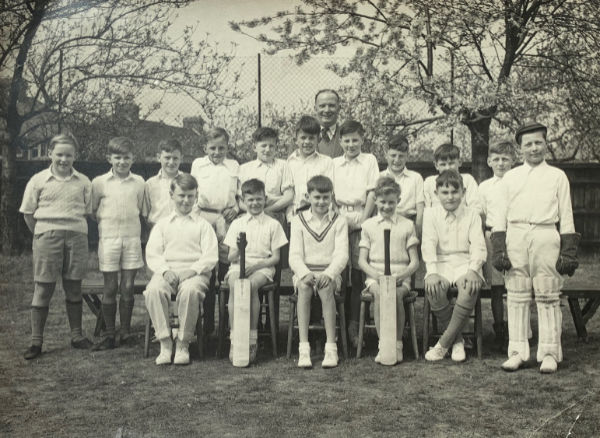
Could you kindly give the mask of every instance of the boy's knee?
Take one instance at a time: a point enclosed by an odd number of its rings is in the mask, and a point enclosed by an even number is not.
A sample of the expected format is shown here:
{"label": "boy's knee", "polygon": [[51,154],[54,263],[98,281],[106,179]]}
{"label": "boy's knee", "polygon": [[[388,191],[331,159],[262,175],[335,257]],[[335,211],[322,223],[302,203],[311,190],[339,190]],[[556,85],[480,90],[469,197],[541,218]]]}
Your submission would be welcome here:
{"label": "boy's knee", "polygon": [[325,288],[320,289],[318,290],[318,294],[321,300],[321,301],[325,301],[332,300],[334,297],[334,293],[335,287],[332,282]]}
{"label": "boy's knee", "polygon": [[67,301],[77,302],[82,300],[82,292],[81,288],[82,280],[71,280],[63,279],[63,287]]}
{"label": "boy's knee", "polygon": [[198,300],[202,301],[206,295],[206,288],[204,285],[193,282],[184,282],[179,286],[178,298],[183,299]]}
{"label": "boy's knee", "polygon": [[437,311],[443,309],[449,305],[449,301],[447,295],[447,289],[446,290],[436,292],[432,291],[427,291],[426,296],[429,302],[432,311]]}
{"label": "boy's knee", "polygon": [[313,289],[311,286],[307,285],[304,283],[300,282],[297,286],[298,295],[299,299],[304,300],[310,300],[313,293]]}
{"label": "boy's knee", "polygon": [[396,288],[396,296],[397,300],[402,300],[408,295],[409,291],[406,287],[406,286],[403,285]]}
{"label": "boy's knee", "polygon": [[35,282],[34,288],[34,292],[32,302],[32,306],[39,307],[48,307],[55,287],[55,283],[45,283]]}
{"label": "boy's knee", "polygon": [[457,297],[456,301],[456,305],[462,306],[462,307],[471,309],[474,308],[476,302],[478,297],[479,291],[473,292],[471,295],[467,290],[463,288],[459,288]]}

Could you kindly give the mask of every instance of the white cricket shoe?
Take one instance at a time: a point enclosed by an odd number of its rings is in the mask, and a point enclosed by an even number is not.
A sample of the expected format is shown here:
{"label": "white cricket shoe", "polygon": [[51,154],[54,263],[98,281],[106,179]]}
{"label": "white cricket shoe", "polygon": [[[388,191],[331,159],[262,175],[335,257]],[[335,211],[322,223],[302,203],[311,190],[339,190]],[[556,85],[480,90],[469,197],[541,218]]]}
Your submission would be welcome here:
{"label": "white cricket shoe", "polygon": [[557,371],[557,363],[553,356],[547,355],[543,358],[543,360],[540,367],[540,372],[545,374],[549,374],[554,373]]}
{"label": "white cricket shoe", "polygon": [[451,359],[456,362],[462,362],[466,360],[466,355],[463,341],[460,341],[453,344],[451,354]]}
{"label": "white cricket shoe", "polygon": [[334,343],[325,343],[325,356],[321,366],[324,368],[332,368],[338,366],[338,362],[337,345]]}
{"label": "white cricket shoe", "polygon": [[307,342],[299,342],[299,352],[298,367],[303,368],[311,368],[312,364],[310,356],[310,344]]}
{"label": "white cricket shoe", "polygon": [[156,357],[155,361],[156,365],[166,365],[171,364],[172,352],[172,340],[169,338],[160,340],[161,349],[160,350],[160,354]]}
{"label": "white cricket shoe", "polygon": [[439,361],[443,359],[446,355],[448,350],[440,345],[438,341],[434,347],[429,349],[430,350],[425,353],[425,360],[430,361]]}
{"label": "white cricket shoe", "polygon": [[187,365],[190,363],[189,346],[189,342],[182,341],[178,340],[176,344],[176,350],[173,364],[180,365]]}
{"label": "white cricket shoe", "polygon": [[513,352],[513,353],[501,366],[502,369],[509,372],[515,371],[519,369],[523,363],[523,361],[520,356],[517,352]]}

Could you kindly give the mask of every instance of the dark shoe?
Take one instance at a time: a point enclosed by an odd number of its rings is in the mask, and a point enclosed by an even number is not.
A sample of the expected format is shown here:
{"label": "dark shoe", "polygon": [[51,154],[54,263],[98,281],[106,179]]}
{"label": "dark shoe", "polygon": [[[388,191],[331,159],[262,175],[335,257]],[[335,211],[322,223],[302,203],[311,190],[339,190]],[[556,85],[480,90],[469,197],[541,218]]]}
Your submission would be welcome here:
{"label": "dark shoe", "polygon": [[32,345],[26,350],[24,354],[24,358],[27,360],[31,360],[41,355],[42,351],[42,346]]}
{"label": "dark shoe", "polygon": [[134,346],[138,344],[137,339],[135,335],[127,334],[121,334],[119,337],[119,346]]}
{"label": "dark shoe", "polygon": [[83,338],[76,340],[71,340],[71,344],[72,348],[79,349],[90,349],[93,345],[93,343],[88,339],[84,337]]}
{"label": "dark shoe", "polygon": [[91,351],[101,351],[105,350],[114,349],[116,346],[114,337],[105,337],[103,340],[98,343],[94,344],[91,349],[93,350]]}

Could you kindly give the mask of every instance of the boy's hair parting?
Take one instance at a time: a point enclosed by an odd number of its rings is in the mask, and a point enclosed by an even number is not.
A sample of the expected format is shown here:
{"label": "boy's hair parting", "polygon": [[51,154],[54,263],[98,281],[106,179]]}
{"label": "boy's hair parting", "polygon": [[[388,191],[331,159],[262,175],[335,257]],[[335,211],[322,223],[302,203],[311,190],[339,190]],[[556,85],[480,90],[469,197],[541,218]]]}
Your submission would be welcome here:
{"label": "boy's hair parting", "polygon": [[122,154],[133,153],[134,146],[132,140],[127,137],[113,137],[109,142],[107,148],[107,154]]}
{"label": "boy's hair parting", "polygon": [[265,194],[265,184],[259,179],[254,178],[246,181],[241,185],[241,190],[242,196],[246,195],[250,195]]}
{"label": "boy's hair parting", "polygon": [[52,137],[49,142],[48,147],[49,151],[52,151],[56,145],[56,144],[63,143],[72,145],[76,152],[80,148],[77,140],[72,134],[68,133],[62,133]]}
{"label": "boy's hair parting", "polygon": [[170,185],[170,190],[172,194],[178,185],[184,191],[197,189],[198,185],[197,180],[191,175],[187,173],[181,173],[176,176],[173,180]]}
{"label": "boy's hair parting", "polygon": [[278,131],[272,128],[268,127],[260,127],[253,132],[252,137],[253,142],[257,142],[262,141],[269,139],[275,139],[277,142],[278,136]]}
{"label": "boy's hair parting", "polygon": [[335,95],[337,99],[338,105],[341,101],[340,97],[338,93],[338,92],[332,89],[320,89],[315,95],[315,104],[319,96],[320,95],[326,93],[331,93]]}
{"label": "boy's hair parting", "polygon": [[208,129],[206,133],[206,137],[207,141],[211,140],[215,140],[219,138],[224,138],[227,143],[229,142],[229,138],[230,138],[228,133],[224,128],[218,127],[215,127]]}
{"label": "boy's hair parting", "polygon": [[434,159],[437,163],[437,161],[441,161],[459,159],[460,157],[460,149],[455,145],[451,143],[444,143],[436,148],[434,152]]}
{"label": "boy's hair parting", "polygon": [[378,179],[374,192],[375,196],[378,197],[385,196],[390,194],[394,194],[399,197],[401,193],[401,189],[398,183],[392,178],[388,176],[383,176]]}
{"label": "boy's hair parting", "polygon": [[409,147],[409,143],[407,137],[403,134],[399,133],[390,138],[388,145],[388,149],[396,150],[402,152],[408,152]]}
{"label": "boy's hair parting", "polygon": [[313,117],[304,115],[306,116],[302,116],[296,125],[295,134],[298,135],[298,132],[301,131],[307,134],[316,135],[320,135],[321,128],[319,122]]}
{"label": "boy's hair parting", "polygon": [[331,180],[327,176],[321,175],[316,175],[309,179],[307,183],[307,193],[314,191],[321,193],[333,192],[333,184]]}
{"label": "boy's hair parting", "polygon": [[363,138],[365,131],[361,123],[357,121],[353,120],[348,120],[343,123],[340,127],[340,136],[354,133],[358,133]]}
{"label": "boy's hair parting", "polygon": [[493,142],[489,144],[488,156],[493,153],[498,154],[509,155],[514,158],[515,152],[515,146],[513,141],[509,138],[503,138]]}
{"label": "boy's hair parting", "polygon": [[183,152],[181,143],[176,139],[170,138],[172,139],[161,140],[158,145],[158,151],[159,155],[162,152],[172,153],[176,151]]}
{"label": "boy's hair parting", "polygon": [[443,171],[437,176],[436,181],[436,188],[447,186],[452,187],[459,190],[464,188],[464,185],[462,177],[458,172],[452,169],[448,169]]}

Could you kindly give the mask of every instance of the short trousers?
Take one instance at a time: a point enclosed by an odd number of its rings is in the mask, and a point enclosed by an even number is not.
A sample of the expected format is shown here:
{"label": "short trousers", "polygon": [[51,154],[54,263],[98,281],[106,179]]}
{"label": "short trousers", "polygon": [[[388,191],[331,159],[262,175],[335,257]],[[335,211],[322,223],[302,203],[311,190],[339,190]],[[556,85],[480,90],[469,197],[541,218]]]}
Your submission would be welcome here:
{"label": "short trousers", "polygon": [[88,256],[88,243],[87,234],[66,230],[51,230],[34,235],[32,247],[33,255],[34,282],[51,283],[56,282],[59,277],[70,280],[82,280],[85,276],[87,270]]}
{"label": "short trousers", "polygon": [[[379,280],[373,278],[367,277],[365,281],[365,284],[366,288],[370,290],[370,289],[373,284],[379,284]],[[411,286],[411,278],[409,277],[403,280],[401,284],[403,286],[410,290]],[[399,287],[398,284],[397,287]]]}
{"label": "short trousers", "polygon": [[109,238],[100,238],[98,248],[99,270],[102,272],[116,272],[122,270],[131,270],[138,269],[144,266],[140,237],[111,237]]}
{"label": "short trousers", "polygon": [[[337,292],[341,291],[341,287],[342,283],[341,275],[337,275],[333,280],[335,283],[336,289],[335,287],[335,292]],[[300,280],[295,274],[292,279],[294,288],[297,290],[297,286]],[[313,272],[317,273],[314,271],[313,271]]]}
{"label": "short trousers", "polygon": [[[437,262],[437,274],[443,277],[450,282],[451,285],[455,285],[458,280],[468,272],[469,268],[469,260],[461,257],[457,257],[449,256],[446,260]],[[481,269],[479,269],[477,273],[480,278],[485,281]]]}

